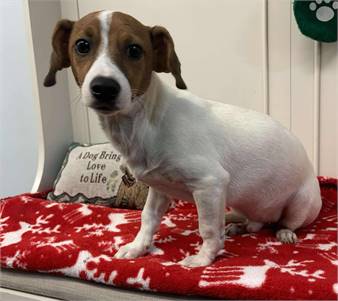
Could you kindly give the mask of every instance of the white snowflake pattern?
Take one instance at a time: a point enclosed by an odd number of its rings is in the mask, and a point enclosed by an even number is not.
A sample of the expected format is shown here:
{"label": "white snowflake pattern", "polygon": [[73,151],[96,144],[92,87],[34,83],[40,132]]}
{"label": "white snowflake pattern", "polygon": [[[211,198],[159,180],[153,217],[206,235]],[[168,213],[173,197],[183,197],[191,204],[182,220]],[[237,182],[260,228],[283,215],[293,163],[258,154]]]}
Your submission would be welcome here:
{"label": "white snowflake pattern", "polygon": [[293,276],[299,276],[307,278],[326,279],[322,276],[325,272],[322,270],[318,270],[312,273],[309,273],[306,269],[300,270],[298,269],[306,266],[307,263],[311,263],[314,261],[312,260],[307,260],[301,261],[291,260],[285,265],[279,265],[280,271],[283,273],[288,273]]}
{"label": "white snowflake pattern", "polygon": [[234,285],[238,285],[249,288],[259,288],[265,283],[267,272],[271,269],[276,269],[283,273],[287,273],[293,276],[305,277],[316,281],[316,279],[326,279],[323,277],[324,271],[320,270],[315,271],[312,273],[305,269],[307,263],[314,261],[302,261],[290,260],[286,265],[281,265],[269,260],[264,260],[264,264],[255,266],[226,266],[222,267],[210,266],[203,270],[199,284],[200,287],[206,287],[224,285],[232,284]]}
{"label": "white snowflake pattern", "polygon": [[32,233],[43,234],[50,234],[61,233],[60,230],[61,226],[60,224],[55,226],[52,228],[53,227],[41,228],[38,227],[36,228],[33,227],[31,230]]}
{"label": "white snowflake pattern", "polygon": [[269,254],[278,254],[278,250],[274,247],[281,246],[282,244],[283,243],[276,241],[266,240],[266,242],[264,243],[258,243],[257,246],[257,251],[259,252],[267,250],[271,253]]}
{"label": "white snowflake pattern", "polygon": [[327,221],[328,222],[333,222],[337,221],[337,216],[336,214],[332,214],[334,215],[325,216],[320,219]]}
{"label": "white snowflake pattern", "polygon": [[199,282],[199,287],[206,287],[224,285],[224,284],[229,285],[229,284],[238,285],[249,288],[256,288],[261,287],[265,280],[267,271],[278,266],[273,262],[268,260],[264,260],[265,265],[253,266],[238,266],[210,267],[205,268],[201,276],[201,280]]}
{"label": "white snowflake pattern", "polygon": [[189,221],[194,219],[192,218],[197,218],[197,215],[190,212],[191,213],[186,214],[180,213],[172,216],[172,219],[175,221]]}
{"label": "white snowflake pattern", "polygon": [[22,237],[22,235],[28,231],[29,231],[31,225],[25,222],[19,222],[19,226],[21,227],[17,230],[11,231],[0,235],[0,239],[2,239],[0,246],[2,248],[15,244],[21,241]]}
{"label": "white snowflake pattern", "polygon": [[154,238],[154,242],[157,244],[159,244],[171,242],[176,240],[177,239],[171,236],[171,235],[161,238],[160,237],[157,233]]}
{"label": "white snowflake pattern", "polygon": [[26,196],[24,195],[20,197],[20,199],[24,204],[28,204],[27,203],[32,201],[33,200],[32,197]]}
{"label": "white snowflake pattern", "polygon": [[91,215],[93,211],[89,208],[87,207],[89,206],[84,204],[79,207],[63,215],[63,217],[67,223],[72,224],[85,217],[87,217]]}
{"label": "white snowflake pattern", "polygon": [[329,251],[333,248],[338,246],[338,244],[337,243],[332,241],[333,242],[321,243],[316,243],[312,244],[312,243],[301,244],[297,245],[297,248],[301,248],[314,250],[321,251]]}
{"label": "white snowflake pattern", "polygon": [[6,227],[9,225],[6,223],[5,222],[10,218],[8,215],[7,217],[1,218],[0,219],[0,231],[1,231]]}
{"label": "white snowflake pattern", "polygon": [[162,224],[166,225],[167,227],[172,228],[176,227],[176,224],[172,222],[170,215],[165,215],[162,220],[161,223]]}
{"label": "white snowflake pattern", "polygon": [[50,203],[45,205],[45,208],[49,209],[55,207],[56,207],[61,210],[65,209],[67,207],[71,205],[67,203],[62,203],[52,202]]}
{"label": "white snowflake pattern", "polygon": [[99,243],[98,241],[98,246],[100,249],[102,253],[112,253],[116,251],[115,245],[113,241],[100,241]]}
{"label": "white snowflake pattern", "polygon": [[320,256],[329,261],[332,265],[337,266],[338,266],[338,261],[337,254],[335,253],[323,253],[319,254]]}
{"label": "white snowflake pattern", "polygon": [[84,233],[84,237],[98,236],[97,237],[103,236],[105,231],[112,232],[121,232],[121,230],[117,227],[119,226],[130,223],[135,223],[140,221],[140,217],[138,212],[127,212],[125,213],[112,213],[108,215],[110,222],[109,224],[104,224],[100,223],[100,224],[95,223],[89,224],[84,224],[81,226],[74,227],[76,233],[82,232],[82,231],[86,233]]}
{"label": "white snowflake pattern", "polygon": [[137,284],[141,286],[140,288],[141,290],[145,290],[149,291],[150,290],[149,286],[150,282],[150,277],[145,278],[144,275],[144,268],[140,268],[140,269],[136,277],[131,277],[127,278],[126,282],[129,284],[133,285]]}
{"label": "white snowflake pattern", "polygon": [[78,248],[76,244],[75,244],[73,240],[70,240],[56,241],[56,237],[55,236],[53,237],[45,238],[45,239],[31,243],[32,246],[35,246],[39,248],[46,247],[54,248],[58,253],[61,253],[68,250]]}
{"label": "white snowflake pattern", "polygon": [[49,220],[55,215],[50,213],[47,217],[42,215],[38,216],[35,222],[35,224],[31,224],[24,222],[19,222],[19,224],[20,228],[16,230],[4,233],[0,235],[0,239],[3,239],[0,243],[0,247],[2,248],[11,245],[15,244],[21,241],[22,237],[23,234],[30,231],[33,233],[39,233],[37,234],[45,233],[49,234],[54,233],[59,233],[59,231],[60,225],[58,225],[51,229],[52,228],[44,228],[45,225],[49,223]]}
{"label": "white snowflake pattern", "polygon": [[49,272],[59,272],[65,275],[77,278],[80,278],[80,273],[84,272],[89,280],[93,280],[97,282],[106,283],[114,285],[113,281],[119,273],[115,270],[109,274],[108,281],[109,282],[105,281],[105,273],[103,272],[98,276],[94,276],[97,272],[97,268],[90,270],[87,267],[89,262],[99,263],[102,259],[106,261],[112,261],[112,258],[106,255],[93,256],[90,252],[86,250],[80,251],[76,261],[72,266],[64,268],[52,270],[49,270]]}
{"label": "white snowflake pattern", "polygon": [[202,244],[199,242],[195,242],[197,243],[191,243],[190,246],[194,248],[192,249],[197,253],[201,248]]}
{"label": "white snowflake pattern", "polygon": [[12,256],[1,258],[1,261],[4,262],[6,267],[13,268],[19,268],[26,269],[27,265],[28,264],[24,262],[26,261],[26,256],[31,252],[27,251],[23,251],[17,250],[15,254]]}
{"label": "white snowflake pattern", "polygon": [[84,232],[83,237],[98,237],[103,236],[105,230],[106,232],[107,230],[107,226],[108,225],[92,223],[94,224],[85,224],[81,226],[75,227],[74,228],[76,233]]}
{"label": "white snowflake pattern", "polygon": [[116,226],[119,226],[130,223],[138,223],[142,220],[141,219],[139,212],[128,212],[124,213],[112,213],[108,215],[109,221],[110,219],[110,223],[107,227],[107,230],[111,232],[121,232],[121,230]]}

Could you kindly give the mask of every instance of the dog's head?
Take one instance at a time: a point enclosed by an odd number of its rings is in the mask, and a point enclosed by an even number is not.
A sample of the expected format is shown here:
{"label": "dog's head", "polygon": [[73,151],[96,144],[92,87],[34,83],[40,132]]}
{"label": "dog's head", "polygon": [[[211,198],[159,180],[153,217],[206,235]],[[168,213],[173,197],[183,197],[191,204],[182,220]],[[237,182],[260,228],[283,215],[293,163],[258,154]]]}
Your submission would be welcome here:
{"label": "dog's head", "polygon": [[173,41],[168,31],[164,28],[159,26],[151,27],[145,26],[131,16],[118,12],[102,11],[89,14],[76,22],[66,20],[62,20],[57,23],[52,40],[53,51],[51,55],[50,68],[44,82],[46,87],[56,84],[56,72],[64,68],[71,66],[76,82],[81,88],[83,102],[101,114],[111,114],[125,109],[129,107],[134,97],[144,94],[150,83],[152,71],[171,73],[175,78],[177,87],[181,89],[187,89],[181,76],[180,63],[175,52]]}

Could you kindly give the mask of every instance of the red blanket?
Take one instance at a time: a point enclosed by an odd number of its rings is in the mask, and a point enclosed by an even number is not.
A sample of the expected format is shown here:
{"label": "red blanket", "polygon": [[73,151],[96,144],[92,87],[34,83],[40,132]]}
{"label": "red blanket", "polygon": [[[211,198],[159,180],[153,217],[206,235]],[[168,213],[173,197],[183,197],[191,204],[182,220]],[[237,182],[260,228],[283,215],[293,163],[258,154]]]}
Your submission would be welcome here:
{"label": "red blanket", "polygon": [[308,227],[298,231],[299,242],[295,245],[283,245],[274,238],[273,229],[264,229],[257,234],[247,234],[226,239],[224,249],[212,266],[197,268],[185,268],[176,263],[186,256],[197,252],[201,244],[197,229],[197,216],[195,206],[178,200],[163,219],[160,230],[155,236],[155,245],[149,255],[133,260],[120,260],[112,258],[117,248],[133,239],[140,225],[140,211],[114,209],[91,205],[54,203],[44,200],[45,194],[27,194],[5,199],[1,201],[0,246],[2,267],[60,274],[108,284],[119,287],[136,288],[142,290],[235,299],[336,299],[338,290],[337,278],[337,180],[320,178],[323,201],[323,208],[317,221]]}

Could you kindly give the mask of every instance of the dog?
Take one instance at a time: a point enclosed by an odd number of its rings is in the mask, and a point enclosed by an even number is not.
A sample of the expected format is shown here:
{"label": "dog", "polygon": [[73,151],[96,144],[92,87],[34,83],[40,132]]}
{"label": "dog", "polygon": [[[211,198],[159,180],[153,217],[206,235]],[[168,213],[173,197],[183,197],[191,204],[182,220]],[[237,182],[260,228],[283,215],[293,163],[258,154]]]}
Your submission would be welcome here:
{"label": "dog", "polygon": [[[132,17],[121,12],[101,11],[89,14],[76,22],[62,20],[57,23],[52,40],[53,51],[51,55],[50,68],[44,82],[45,86],[55,85],[57,71],[71,66],[76,81],[81,89],[82,102],[97,113],[104,132],[114,146],[124,157],[127,164],[137,179],[150,186],[148,197],[142,213],[140,230],[133,241],[121,247],[115,255],[116,259],[135,258],[146,254],[152,243],[152,239],[172,198],[195,201],[198,213],[199,232],[203,242],[198,253],[179,261],[183,266],[194,267],[210,265],[224,245],[225,231],[225,207],[229,206],[247,218],[246,231],[257,232],[267,223],[278,223],[277,239],[290,244],[297,240],[294,230],[314,222],[321,208],[321,200],[319,186],[313,168],[301,143],[293,134],[268,116],[258,112],[201,98],[189,92],[181,75],[181,68],[172,37],[166,29],[160,26],[149,27],[144,25]],[[176,88],[165,83],[157,76],[159,72],[171,73],[175,80]]]}

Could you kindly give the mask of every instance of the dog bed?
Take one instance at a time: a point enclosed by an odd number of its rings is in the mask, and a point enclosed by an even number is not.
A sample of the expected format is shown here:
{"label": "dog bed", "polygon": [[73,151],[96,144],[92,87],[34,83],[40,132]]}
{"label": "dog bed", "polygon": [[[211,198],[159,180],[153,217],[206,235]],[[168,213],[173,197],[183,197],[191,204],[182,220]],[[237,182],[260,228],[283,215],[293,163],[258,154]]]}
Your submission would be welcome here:
{"label": "dog bed", "polygon": [[0,204],[0,244],[1,266],[5,268],[63,275],[125,288],[131,288],[140,290],[227,299],[307,299],[336,300],[338,291],[337,274],[337,179],[320,178],[323,206],[319,218],[311,225],[298,231],[299,242],[294,245],[284,245],[276,241],[273,230],[266,228],[256,234],[248,234],[226,238],[224,249],[213,264],[207,267],[189,268],[181,266],[177,262],[188,255],[196,253],[201,245],[201,239],[198,234],[197,212],[193,204],[180,201],[175,201],[163,219],[150,254],[134,260],[120,260],[112,258],[118,247],[133,240],[139,228],[141,211],[109,208],[91,205],[56,203],[45,200],[46,193],[28,194],[3,199]]}

